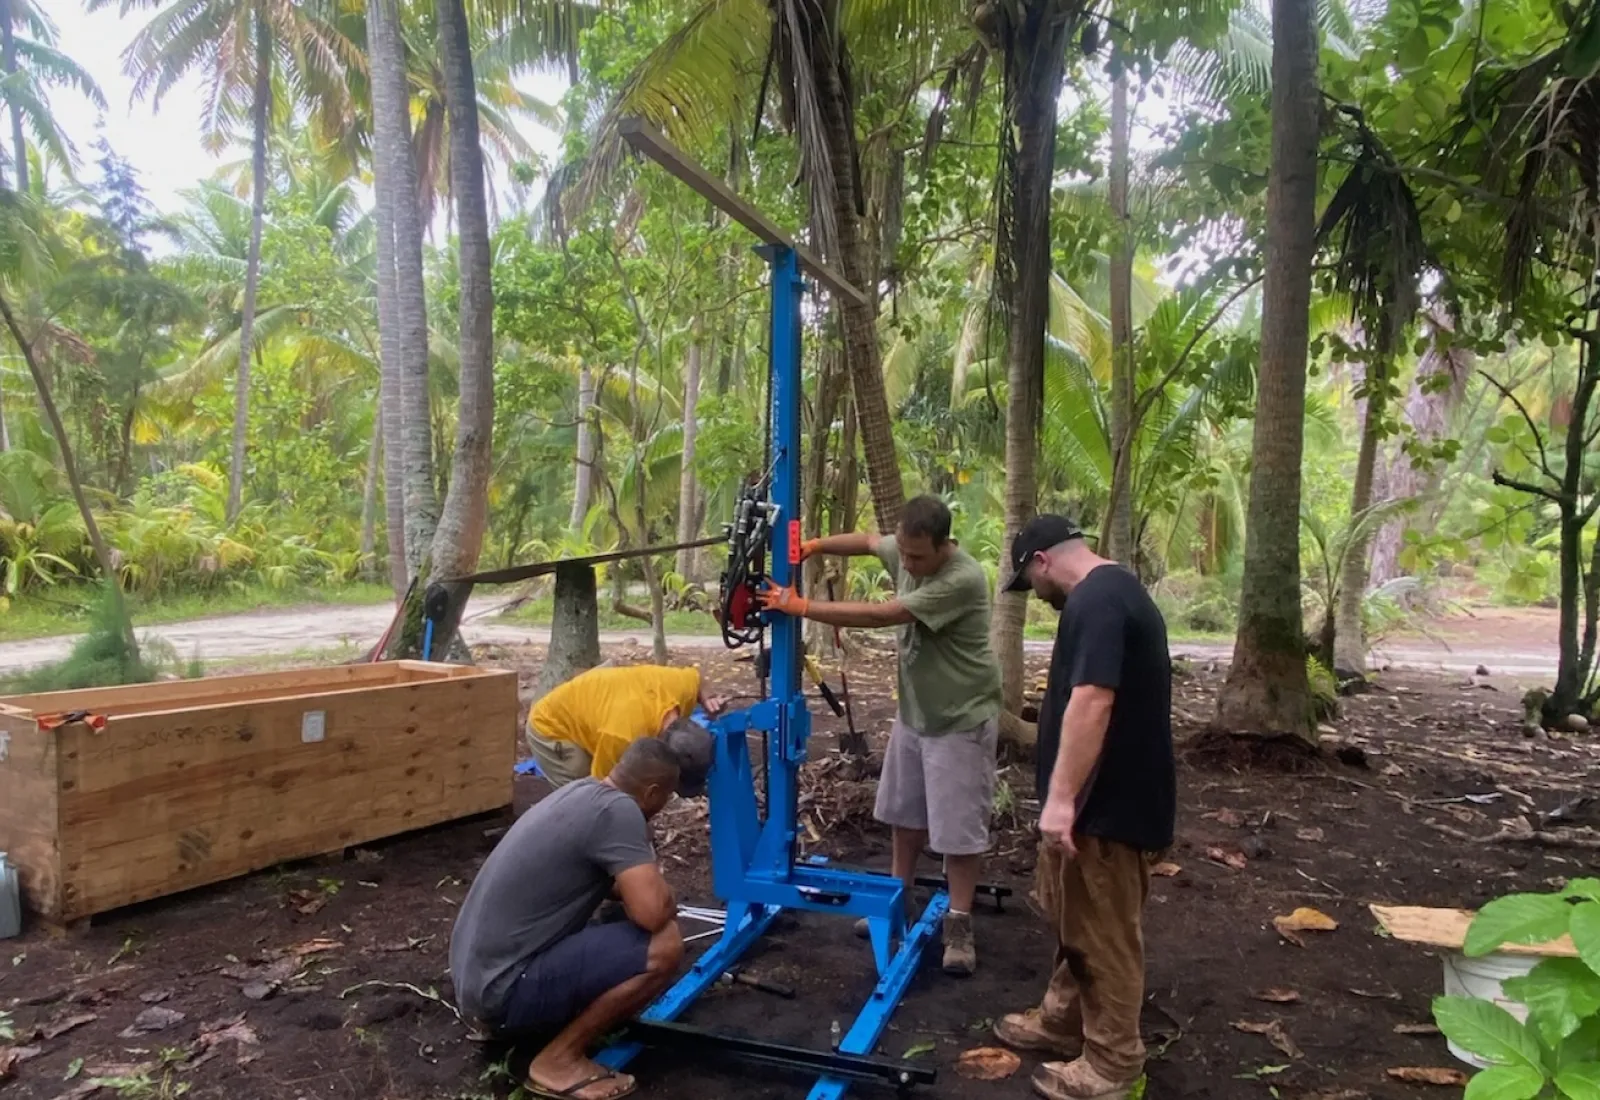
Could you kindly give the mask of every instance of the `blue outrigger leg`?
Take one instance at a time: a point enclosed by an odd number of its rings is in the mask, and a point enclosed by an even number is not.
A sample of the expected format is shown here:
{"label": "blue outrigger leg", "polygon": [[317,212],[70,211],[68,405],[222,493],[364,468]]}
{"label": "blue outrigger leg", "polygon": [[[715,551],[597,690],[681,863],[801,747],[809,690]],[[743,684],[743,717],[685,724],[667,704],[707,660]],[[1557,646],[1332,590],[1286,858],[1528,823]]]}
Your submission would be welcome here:
{"label": "blue outrigger leg", "polygon": [[[948,894],[938,891],[916,924],[907,929],[903,882],[889,875],[835,870],[818,861],[796,862],[799,780],[811,727],[801,674],[803,656],[802,619],[770,613],[771,689],[766,700],[713,721],[714,759],[708,782],[714,891],[726,904],[726,922],[721,939],[698,959],[685,976],[640,1015],[643,1022],[674,1022],[757,942],[782,910],[795,910],[866,919],[878,981],[872,994],[838,1044],[840,1054],[870,1055],[915,974],[923,952],[948,909]],[[771,581],[791,586],[797,581],[801,475],[801,299],[804,288],[795,251],[785,245],[767,245],[756,250],[769,262],[771,274],[771,416],[774,452],[770,490],[778,521],[772,525]],[[767,804],[765,817],[760,814],[748,745],[750,732],[762,732],[767,748]],[[809,1092],[809,1100],[838,1100],[849,1086],[844,1078],[823,1075]],[[626,1041],[603,1051],[596,1061],[620,1070],[643,1048]]]}

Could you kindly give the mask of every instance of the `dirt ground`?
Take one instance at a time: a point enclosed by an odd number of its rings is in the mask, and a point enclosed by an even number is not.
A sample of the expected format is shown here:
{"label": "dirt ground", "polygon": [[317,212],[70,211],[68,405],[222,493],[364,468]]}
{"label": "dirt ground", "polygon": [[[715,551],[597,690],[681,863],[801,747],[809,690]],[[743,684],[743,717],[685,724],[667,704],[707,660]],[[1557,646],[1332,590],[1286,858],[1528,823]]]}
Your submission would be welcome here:
{"label": "dirt ground", "polygon": [[[1299,775],[1247,773],[1187,761],[1180,769],[1179,839],[1169,857],[1177,872],[1155,879],[1147,915],[1149,1097],[1176,1100],[1263,1097],[1396,1100],[1458,1093],[1390,1081],[1390,1067],[1454,1065],[1440,1037],[1421,1030],[1442,978],[1437,957],[1376,934],[1369,902],[1475,906],[1508,890],[1549,888],[1595,864],[1594,851],[1487,840],[1509,818],[1532,824],[1600,779],[1600,740],[1523,739],[1515,693],[1474,682],[1386,674],[1372,693],[1347,700],[1330,726],[1339,755]],[[457,905],[509,816],[456,824],[110,914],[62,940],[35,931],[0,945],[0,1026],[15,1033],[9,1049],[0,1044],[0,1090],[7,1098],[228,1096],[231,1100],[452,1100],[511,1096],[519,1057],[473,1045],[447,1006],[446,943]],[[938,1067],[939,1081],[922,1094],[955,1100],[1026,1096],[1031,1059],[1008,1081],[970,1082],[953,1070],[960,1052],[985,1044],[993,1017],[1032,1004],[1043,988],[1052,947],[1025,901],[1033,861],[1031,765],[1012,761],[1005,772],[1014,810],[1002,820],[989,876],[1017,890],[1010,905],[978,914],[979,974],[956,981],[925,965],[885,1036],[879,1053]],[[842,920],[809,915],[783,920],[749,962],[750,972],[796,985],[793,1002],[739,986],[707,995],[688,1021],[824,1048],[834,1019],[846,1027],[873,984],[868,951]],[[882,867],[887,837],[870,819],[871,783],[851,780],[830,748],[844,725],[819,704],[805,815],[810,851]],[[636,1064],[648,1098],[802,1097],[809,1082],[767,1070],[652,1053]],[[672,807],[656,827],[669,875],[686,901],[708,904],[703,802]],[[852,668],[858,722],[881,734],[893,707],[888,661],[874,657]],[[1175,716],[1180,737],[1197,731],[1221,677],[1214,667],[1191,667],[1176,681]],[[1276,933],[1272,917],[1311,905],[1340,924],[1294,945]],[[688,652],[730,694],[755,693],[748,664]],[[530,681],[538,652],[493,650],[485,659],[516,665]],[[538,800],[543,782],[518,779],[517,810]],[[1237,1029],[1278,1023],[1275,1038]]]}

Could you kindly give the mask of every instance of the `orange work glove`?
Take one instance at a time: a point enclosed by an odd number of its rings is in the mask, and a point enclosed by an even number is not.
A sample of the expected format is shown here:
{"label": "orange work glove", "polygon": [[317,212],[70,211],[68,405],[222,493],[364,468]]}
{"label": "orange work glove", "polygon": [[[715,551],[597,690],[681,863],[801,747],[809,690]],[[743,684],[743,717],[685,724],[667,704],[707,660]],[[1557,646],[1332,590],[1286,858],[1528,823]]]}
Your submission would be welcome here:
{"label": "orange work glove", "polygon": [[800,546],[799,555],[801,561],[805,561],[821,551],[822,541],[821,537],[802,541]]}
{"label": "orange work glove", "polygon": [[762,609],[802,618],[806,616],[809,610],[809,601],[798,593],[791,587],[773,585],[769,583],[756,594],[758,601]]}

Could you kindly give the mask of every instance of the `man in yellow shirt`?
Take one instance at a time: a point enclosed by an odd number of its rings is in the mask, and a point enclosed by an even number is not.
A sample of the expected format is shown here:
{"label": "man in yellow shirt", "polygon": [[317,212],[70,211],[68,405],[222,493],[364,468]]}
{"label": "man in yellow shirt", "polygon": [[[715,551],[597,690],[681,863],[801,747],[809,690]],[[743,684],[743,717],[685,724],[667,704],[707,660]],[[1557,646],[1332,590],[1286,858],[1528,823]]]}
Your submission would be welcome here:
{"label": "man in yellow shirt", "polygon": [[723,706],[720,698],[704,696],[698,669],[643,665],[592,668],[555,688],[532,705],[528,721],[529,750],[545,777],[557,788],[581,778],[605,779],[631,743],[641,738],[660,736],[680,757],[679,793],[688,797],[701,792],[710,763],[710,738],[705,730],[689,718],[697,704],[713,715]]}

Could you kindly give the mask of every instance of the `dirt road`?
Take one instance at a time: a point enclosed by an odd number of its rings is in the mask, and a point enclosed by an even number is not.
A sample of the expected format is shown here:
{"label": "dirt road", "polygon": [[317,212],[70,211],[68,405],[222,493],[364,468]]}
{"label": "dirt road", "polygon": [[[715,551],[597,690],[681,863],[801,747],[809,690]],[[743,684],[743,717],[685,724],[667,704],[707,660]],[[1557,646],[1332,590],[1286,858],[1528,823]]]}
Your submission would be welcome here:
{"label": "dirt road", "polygon": [[[194,656],[207,661],[289,656],[341,648],[362,649],[372,644],[386,627],[393,610],[383,604],[276,610],[224,616],[143,628],[139,636],[164,639],[184,660]],[[1555,619],[1550,611],[1497,609],[1437,624],[1427,635],[1387,640],[1374,647],[1373,666],[1467,674],[1483,665],[1494,675],[1531,683],[1553,678],[1557,660]],[[470,643],[535,644],[548,642],[549,627],[505,623],[493,614],[503,601],[494,598],[471,601],[464,632]],[[66,636],[0,644],[0,670],[19,670],[61,659],[69,650],[76,636]],[[1231,644],[1175,642],[1172,651],[1203,660],[1227,660],[1231,655]],[[650,644],[649,631],[602,632],[602,644]],[[714,647],[720,644],[716,636],[674,636],[668,640],[674,648]],[[1048,650],[1048,642],[1028,642],[1031,651]]]}

